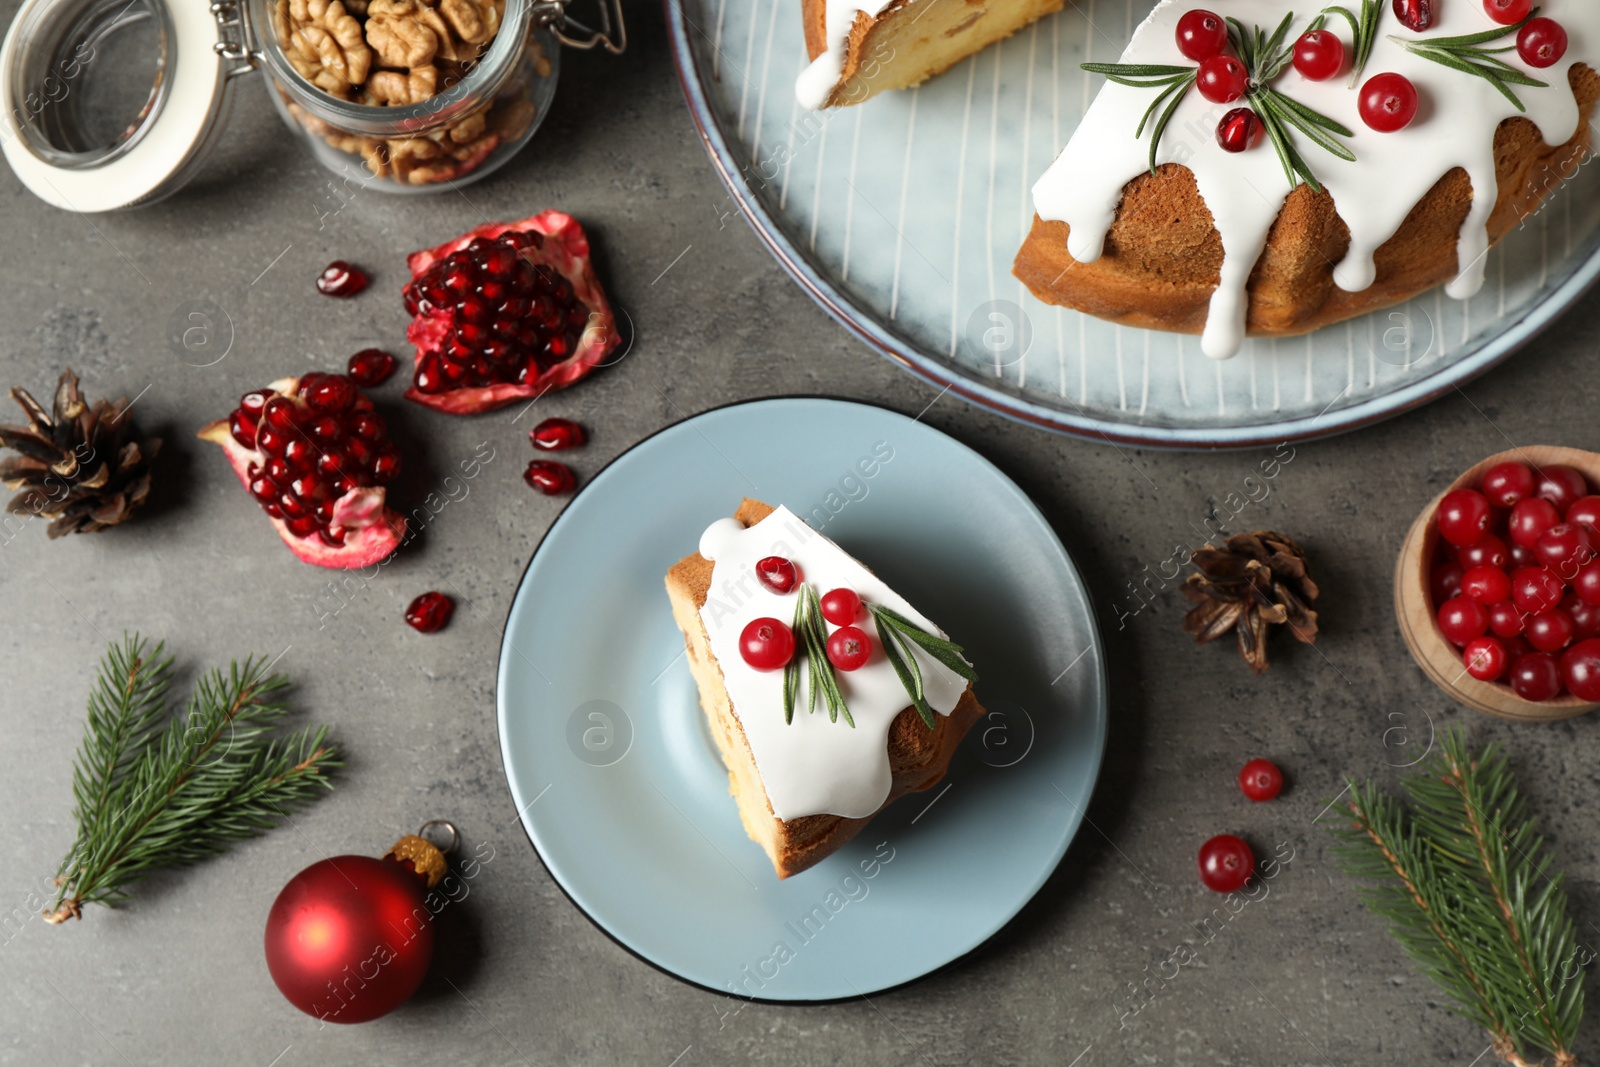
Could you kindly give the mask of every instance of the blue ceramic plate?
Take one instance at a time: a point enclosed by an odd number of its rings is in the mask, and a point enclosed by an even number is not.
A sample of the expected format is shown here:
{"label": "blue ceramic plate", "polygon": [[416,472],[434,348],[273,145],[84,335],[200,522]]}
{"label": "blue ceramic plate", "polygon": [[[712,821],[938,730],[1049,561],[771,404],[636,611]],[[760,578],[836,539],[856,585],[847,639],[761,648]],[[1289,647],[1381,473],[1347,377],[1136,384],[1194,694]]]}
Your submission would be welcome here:
{"label": "blue ceramic plate", "polygon": [[[653,965],[709,989],[769,1000],[820,1001],[871,993],[916,979],[977,947],[1023,907],[1059,863],[1090,800],[1104,744],[1108,706],[1101,648],[1084,583],[1050,526],[1018,487],[974,451],[921,423],[869,405],[808,398],[767,400],[714,410],[668,428],[618,458],[572,501],[537,548],[511,607],[500,658],[497,693],[500,742],[515,808],[544,863],[575,904],[620,944]],[[977,692],[992,714],[975,726],[941,785],[898,802],[841,851],[805,873],[780,883],[760,847],[746,837],[703,717],[663,585],[665,572],[746,495],[790,506],[874,569],[962,643],[982,676]]]}
{"label": "blue ceramic plate", "polygon": [[1097,439],[1167,447],[1254,446],[1350,430],[1415,407],[1486,371],[1535,337],[1600,278],[1600,168],[1584,167],[1491,254],[1486,288],[1467,303],[1438,292],[1301,338],[1250,341],[1240,357],[1218,364],[1199,353],[1198,339],[1119,326],[1039,302],[1011,274],[1011,262],[1032,220],[1031,186],[1070,137],[1102,81],[1079,70],[1081,62],[1115,60],[1154,0],[1080,0],[911,91],[884,93],[863,105],[816,114],[797,107],[792,86],[806,60],[799,0],[665,0],[674,53],[691,111],[730,194],[717,213],[725,219],[744,213],[780,262],[823,307],[870,347],[954,394],[1024,421]]}

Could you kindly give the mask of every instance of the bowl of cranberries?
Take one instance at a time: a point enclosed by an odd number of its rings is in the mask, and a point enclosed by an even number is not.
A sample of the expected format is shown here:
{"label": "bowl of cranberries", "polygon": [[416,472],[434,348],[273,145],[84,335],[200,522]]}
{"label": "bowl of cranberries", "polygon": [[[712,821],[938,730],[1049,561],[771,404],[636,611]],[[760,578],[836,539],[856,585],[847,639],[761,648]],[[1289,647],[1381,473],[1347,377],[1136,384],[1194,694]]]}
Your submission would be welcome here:
{"label": "bowl of cranberries", "polygon": [[1555,721],[1600,708],[1600,454],[1543,445],[1493,455],[1464,474],[1425,509],[1406,537],[1396,574],[1396,606],[1402,633],[1415,659],[1434,682],[1459,701],[1492,715],[1526,721]]}

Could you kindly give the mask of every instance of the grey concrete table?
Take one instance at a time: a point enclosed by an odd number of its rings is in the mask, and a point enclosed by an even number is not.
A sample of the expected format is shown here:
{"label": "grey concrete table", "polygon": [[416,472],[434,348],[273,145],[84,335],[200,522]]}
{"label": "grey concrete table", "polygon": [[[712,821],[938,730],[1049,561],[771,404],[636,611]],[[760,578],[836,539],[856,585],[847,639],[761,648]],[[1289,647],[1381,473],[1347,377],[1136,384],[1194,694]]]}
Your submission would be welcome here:
{"label": "grey concrete table", "polygon": [[[1586,944],[1600,943],[1594,721],[1512,728],[1449,705],[1405,656],[1391,612],[1390,571],[1406,525],[1429,496],[1480,456],[1517,444],[1599,445],[1592,415],[1600,301],[1591,298],[1510,365],[1421,411],[1346,439],[1296,446],[1267,498],[1230,520],[1233,528],[1281,527],[1307,544],[1324,589],[1325,636],[1315,649],[1283,646],[1268,677],[1253,678],[1230,647],[1195,648],[1180,630],[1181,598],[1169,587],[1131,616],[1129,590],[1237,492],[1265,455],[1135,453],[1048,435],[962,405],[917,382],[850,339],[789,280],[727,204],[683,105],[655,5],[636,3],[628,58],[569,55],[555,110],[534,143],[507,170],[463,194],[404,200],[362,194],[333,214],[325,175],[271,114],[260,85],[246,84],[220,154],[187,192],[150,209],[91,220],[47,208],[0,171],[0,381],[47,394],[60,367],[72,365],[92,393],[139,395],[137,415],[169,441],[149,513],[112,533],[48,543],[40,523],[0,539],[0,707],[6,768],[0,782],[6,860],[0,870],[0,1064],[629,1064],[1269,1064],[1474,1063],[1487,1043],[1477,1028],[1450,1015],[1332,866],[1318,817],[1345,773],[1388,780],[1448,722],[1508,745],[1567,872]],[[911,988],[822,1008],[746,1005],[690,987],[637,961],[591,925],[552,883],[515,823],[501,769],[492,697],[500,624],[530,551],[561,507],[521,484],[522,430],[501,416],[454,420],[393,404],[397,430],[427,444],[441,467],[489,439],[501,456],[379,580],[318,629],[330,574],[296,563],[247,504],[220,458],[191,435],[248,389],[282,374],[335,366],[365,344],[402,345],[401,256],[479,223],[556,205],[594,229],[609,289],[638,325],[638,345],[623,364],[543,403],[594,428],[594,445],[574,458],[586,476],[641,437],[700,409],[766,394],[814,391],[872,400],[923,418],[986,454],[1033,495],[1092,581],[1112,669],[1112,739],[1090,819],[1053,879],[1010,927],[972,956]],[[109,638],[131,629],[168,639],[187,667],[281,649],[300,704],[348,745],[351,769],[336,792],[294,822],[215,861],[148,881],[130,905],[57,928],[30,917],[72,835],[70,773],[91,668]],[[443,912],[439,956],[423,991],[407,1008],[371,1025],[320,1028],[277,995],[262,963],[262,918],[283,881],[312,860],[343,852],[372,853],[432,815],[448,815],[493,855],[462,901]],[[1199,841],[1230,829],[1294,855],[1265,898],[1220,924],[1193,867]],[[214,300],[234,324],[231,354],[208,369],[185,365],[162,340],[169,314],[195,300]],[[467,600],[447,632],[422,640],[399,623],[404,602],[427,587],[456,587]],[[1282,761],[1294,785],[1278,804],[1247,808],[1231,781],[1241,763],[1259,753]],[[345,305],[317,296],[310,280],[336,256],[375,267],[375,291]],[[1199,957],[1167,982],[1147,981],[1186,942]],[[413,469],[400,491],[424,489],[431,472]]]}

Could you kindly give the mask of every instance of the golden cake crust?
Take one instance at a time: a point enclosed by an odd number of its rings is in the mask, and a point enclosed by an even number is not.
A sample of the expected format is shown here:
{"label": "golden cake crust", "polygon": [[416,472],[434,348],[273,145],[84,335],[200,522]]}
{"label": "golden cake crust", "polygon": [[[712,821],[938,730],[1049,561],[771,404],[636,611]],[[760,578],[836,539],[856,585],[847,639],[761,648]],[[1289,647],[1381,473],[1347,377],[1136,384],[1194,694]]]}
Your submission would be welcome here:
{"label": "golden cake crust", "polygon": [[[727,699],[699,614],[709,592],[714,564],[696,552],[684,557],[670,569],[665,580],[700,688],[702,701],[721,754],[730,771],[730,790],[738,799],[750,836],[766,848],[779,878],[787,878],[816,864],[852,839],[874,816],[852,819],[831,815],[813,815],[786,821],[776,818],[764,793],[752,797],[750,787],[740,790],[741,771],[747,779],[754,773],[754,760],[741,730],[726,721]],[[910,792],[928,789],[940,781],[966,732],[985,713],[969,685],[950,715],[937,717],[937,726],[929,730],[914,707],[906,707],[891,724],[887,741],[893,784],[883,807]],[[746,498],[733,515],[748,528],[775,510],[763,502]],[[756,807],[762,808],[769,825],[750,826]]]}
{"label": "golden cake crust", "polygon": [[[1100,259],[1088,264],[1076,262],[1067,250],[1068,225],[1037,218],[1015,259],[1013,273],[1040,299],[1125,325],[1191,334],[1202,333],[1223,260],[1221,239],[1189,168],[1169,163],[1128,183]],[[1350,294],[1333,283],[1333,269],[1349,248],[1349,232],[1330,196],[1301,185],[1288,196],[1250,279],[1247,327],[1252,336],[1295,336],[1406,301],[1452,279],[1459,271],[1457,243],[1474,194],[1466,172],[1458,168],[1445,175],[1412,211],[1400,229],[1376,254],[1377,279],[1366,291]],[[1498,242],[1540,206],[1546,196],[1577,168],[1588,146],[1600,78],[1590,66],[1574,66],[1569,80],[1583,115],[1577,135],[1561,146],[1547,146],[1534,123],[1522,117],[1506,120],[1496,133],[1496,156],[1500,193],[1488,225],[1491,242]]]}

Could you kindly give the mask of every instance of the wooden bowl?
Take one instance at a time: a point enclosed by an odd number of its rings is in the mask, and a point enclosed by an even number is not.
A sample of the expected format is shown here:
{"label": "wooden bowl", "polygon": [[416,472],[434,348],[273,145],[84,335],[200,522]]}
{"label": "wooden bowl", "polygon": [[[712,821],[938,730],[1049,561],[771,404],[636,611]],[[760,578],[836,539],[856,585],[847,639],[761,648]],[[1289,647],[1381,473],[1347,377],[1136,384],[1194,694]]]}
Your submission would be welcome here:
{"label": "wooden bowl", "polygon": [[1395,607],[1401,632],[1414,659],[1432,681],[1454,699],[1480,711],[1506,719],[1525,722],[1552,722],[1583,715],[1600,706],[1567,694],[1546,702],[1531,702],[1518,697],[1508,684],[1482,682],[1466,673],[1460,652],[1439,632],[1431,599],[1430,579],[1440,538],[1436,526],[1436,511],[1445,494],[1461,487],[1477,487],[1487,469],[1501,462],[1516,461],[1535,467],[1566,464],[1582,472],[1594,487],[1600,488],[1600,455],[1566,447],[1534,446],[1492,455],[1461,475],[1451,486],[1427,505],[1410,529],[1400,551],[1395,576]]}

